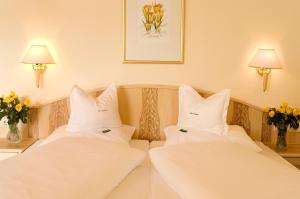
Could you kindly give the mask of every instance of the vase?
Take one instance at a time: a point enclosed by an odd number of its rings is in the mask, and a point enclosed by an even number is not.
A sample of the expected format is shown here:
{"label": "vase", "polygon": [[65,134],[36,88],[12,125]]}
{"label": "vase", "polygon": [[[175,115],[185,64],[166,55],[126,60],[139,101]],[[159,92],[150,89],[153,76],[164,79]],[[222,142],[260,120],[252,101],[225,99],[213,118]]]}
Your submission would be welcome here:
{"label": "vase", "polygon": [[287,148],[286,136],[287,132],[287,126],[285,125],[278,125],[277,127],[278,133],[278,135],[276,145],[277,149],[281,151],[286,150]]}
{"label": "vase", "polygon": [[19,130],[18,127],[18,125],[16,124],[9,124],[9,130],[7,135],[7,139],[9,143],[13,143],[14,144],[18,143],[22,141],[22,135]]}

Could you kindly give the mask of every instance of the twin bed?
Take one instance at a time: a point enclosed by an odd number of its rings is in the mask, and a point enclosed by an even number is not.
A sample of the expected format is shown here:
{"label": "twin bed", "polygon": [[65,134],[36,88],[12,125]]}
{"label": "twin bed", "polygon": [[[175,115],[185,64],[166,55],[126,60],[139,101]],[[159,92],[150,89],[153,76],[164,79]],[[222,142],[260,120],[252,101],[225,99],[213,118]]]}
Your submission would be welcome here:
{"label": "twin bed", "polygon": [[[135,87],[119,89],[118,95],[115,87],[111,86],[95,98],[87,95],[77,87],[73,89],[70,100],[61,100],[33,110],[34,116],[38,122],[34,120],[29,134],[42,138],[32,148],[23,154],[14,158],[2,161],[0,165],[0,198],[11,199],[83,198],[92,199],[108,198],[112,199],[127,198],[134,199],[153,198],[157,199],[196,198],[212,199],[243,198],[290,198],[300,198],[300,172],[265,145],[272,141],[272,132],[265,126],[263,113],[257,109],[233,100],[229,102],[228,91],[218,93],[206,99],[202,99],[191,87],[181,87],[178,94],[178,89],[162,87],[150,88]],[[51,136],[47,136],[33,132],[45,132],[47,128]],[[253,138],[261,137],[255,143],[250,139],[249,135]],[[174,126],[177,117],[179,122]],[[120,101],[120,97],[128,99]],[[179,110],[175,108],[179,103]],[[116,114],[119,109],[120,115]]]}

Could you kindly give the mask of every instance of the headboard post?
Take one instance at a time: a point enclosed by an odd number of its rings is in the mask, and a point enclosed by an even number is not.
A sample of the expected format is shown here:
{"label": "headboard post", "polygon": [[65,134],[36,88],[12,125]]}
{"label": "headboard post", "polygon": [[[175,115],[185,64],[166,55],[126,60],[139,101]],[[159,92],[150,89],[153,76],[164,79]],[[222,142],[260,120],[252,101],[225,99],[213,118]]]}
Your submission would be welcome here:
{"label": "headboard post", "polygon": [[161,140],[160,135],[160,120],[158,110],[158,89],[156,88],[143,88],[142,91],[142,111],[140,121],[140,131],[137,138],[139,139],[143,139],[151,141],[157,140]]}

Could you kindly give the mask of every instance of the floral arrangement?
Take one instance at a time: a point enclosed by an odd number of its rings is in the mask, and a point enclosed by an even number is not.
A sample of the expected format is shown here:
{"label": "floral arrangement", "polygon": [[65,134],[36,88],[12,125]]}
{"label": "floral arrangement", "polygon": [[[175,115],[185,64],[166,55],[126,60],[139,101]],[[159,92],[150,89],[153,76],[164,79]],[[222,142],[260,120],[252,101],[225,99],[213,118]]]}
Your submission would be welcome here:
{"label": "floral arrangement", "polygon": [[30,99],[29,101],[29,99],[20,100],[18,96],[14,93],[16,92],[11,91],[9,96],[7,96],[3,95],[0,99],[0,120],[1,120],[5,117],[7,118],[7,122],[9,126],[18,124],[20,120],[24,123],[28,123]]}
{"label": "floral arrangement", "polygon": [[283,102],[281,106],[278,108],[271,108],[267,107],[264,111],[268,113],[267,121],[269,125],[273,125],[279,129],[285,129],[285,130],[289,127],[294,129],[298,129],[299,128],[300,116],[300,110],[299,108],[295,108],[289,107],[287,102]]}
{"label": "floral arrangement", "polygon": [[155,5],[150,5],[148,4],[143,7],[143,12],[144,18],[143,23],[146,31],[148,32],[152,31],[151,30],[153,26],[156,32],[160,32],[161,25],[163,21],[164,12],[163,7],[163,5],[158,3],[153,4]]}

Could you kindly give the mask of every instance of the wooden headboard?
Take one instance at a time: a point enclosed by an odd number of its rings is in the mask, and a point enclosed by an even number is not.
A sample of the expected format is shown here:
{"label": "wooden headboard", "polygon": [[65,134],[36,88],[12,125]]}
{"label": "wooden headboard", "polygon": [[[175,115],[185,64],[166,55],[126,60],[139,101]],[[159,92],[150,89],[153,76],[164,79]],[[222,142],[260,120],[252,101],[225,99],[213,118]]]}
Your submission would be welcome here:
{"label": "wooden headboard", "polygon": [[[119,109],[120,115],[123,123],[131,125],[136,127],[136,131],[133,137],[135,139],[143,139],[151,141],[156,140],[164,140],[165,136],[163,130],[166,126],[177,124],[178,110],[178,87],[176,86],[148,85],[130,85],[126,86],[118,86]],[[266,116],[260,108],[248,104],[235,99],[231,99],[228,112],[228,117],[227,119],[229,124],[235,124],[243,126],[249,135],[255,140],[261,141],[267,144],[271,142],[271,129],[265,122],[265,118]],[[44,138],[50,134],[58,127],[67,123],[70,111],[69,108],[69,97],[64,98],[47,104],[32,108],[32,117],[30,125],[29,125],[31,129],[29,134],[31,137]],[[206,97],[212,94],[212,93],[195,88],[202,96]],[[105,89],[99,89],[89,92],[92,96],[97,96]]]}

